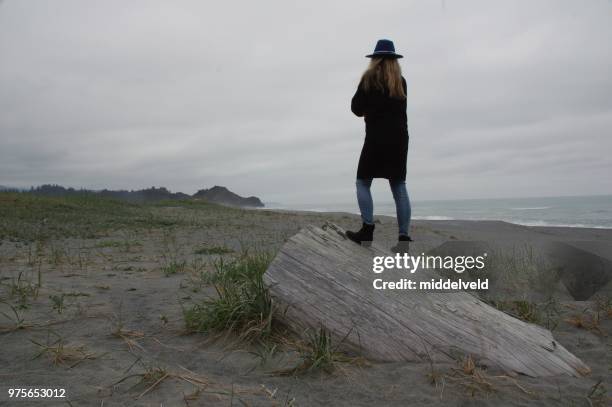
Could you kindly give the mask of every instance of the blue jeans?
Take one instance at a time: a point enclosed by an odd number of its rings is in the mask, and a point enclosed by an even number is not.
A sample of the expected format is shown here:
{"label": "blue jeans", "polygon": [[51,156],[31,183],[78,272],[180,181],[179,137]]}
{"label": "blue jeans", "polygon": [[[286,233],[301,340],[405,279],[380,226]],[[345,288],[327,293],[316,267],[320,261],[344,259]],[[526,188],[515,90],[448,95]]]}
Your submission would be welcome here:
{"label": "blue jeans", "polygon": [[[409,199],[406,188],[405,181],[401,180],[389,180],[390,187],[395,201],[397,218],[399,229],[399,234],[408,236],[411,216],[411,208]],[[372,181],[372,179],[357,179],[356,183],[357,199],[361,214],[362,221],[367,224],[373,224],[373,201],[370,189]]]}

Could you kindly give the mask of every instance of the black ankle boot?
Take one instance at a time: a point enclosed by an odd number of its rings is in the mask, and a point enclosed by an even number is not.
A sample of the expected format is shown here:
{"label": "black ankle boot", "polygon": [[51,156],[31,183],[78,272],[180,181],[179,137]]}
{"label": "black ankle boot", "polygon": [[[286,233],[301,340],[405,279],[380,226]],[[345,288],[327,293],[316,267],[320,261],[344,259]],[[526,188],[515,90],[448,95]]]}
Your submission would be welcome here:
{"label": "black ankle boot", "polygon": [[403,235],[399,235],[398,238],[398,243],[390,249],[394,252],[397,253],[409,253],[409,242],[413,241],[409,236]]}
{"label": "black ankle boot", "polygon": [[373,234],[375,226],[374,224],[369,224],[363,223],[361,228],[358,232],[347,231],[346,235],[349,239],[358,244],[365,246],[370,246],[373,239]]}

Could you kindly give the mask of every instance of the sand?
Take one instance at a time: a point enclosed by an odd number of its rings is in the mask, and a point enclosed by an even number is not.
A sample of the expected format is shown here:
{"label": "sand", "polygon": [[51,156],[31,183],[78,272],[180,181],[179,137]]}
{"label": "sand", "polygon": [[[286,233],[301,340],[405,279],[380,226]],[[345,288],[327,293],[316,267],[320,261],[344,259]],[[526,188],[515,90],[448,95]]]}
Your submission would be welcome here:
{"label": "sand", "polygon": [[[5,238],[0,245],[0,312],[0,405],[147,406],[242,406],[302,406],[511,405],[574,406],[609,405],[612,388],[612,314],[601,311],[597,325],[575,326],[579,316],[590,322],[595,313],[595,296],[577,301],[559,278],[550,292],[556,299],[553,334],[557,340],[591,367],[592,375],[580,378],[562,377],[545,378],[511,377],[493,368],[483,371],[480,379],[461,375],[461,364],[393,363],[340,364],[335,371],[283,376],[273,373],[296,363],[297,355],[294,351],[278,352],[262,365],[255,346],[241,343],[235,337],[186,333],[182,307],[216,293],[201,277],[212,270],[215,259],[230,258],[243,249],[275,251],[305,224],[320,225],[329,220],[349,229],[359,224],[358,216],[340,213],[318,213],[260,210],[223,210],[165,206],[155,209],[160,216],[188,221],[169,228],[118,228],[90,237],[53,237],[40,244]],[[486,242],[500,248],[530,244],[542,256],[550,255],[550,245],[581,253],[588,261],[584,269],[600,267],[598,277],[604,281],[612,255],[612,230],[526,227],[500,222],[448,221],[414,221],[412,251],[424,253],[450,241]],[[8,399],[8,388],[44,388],[65,389],[66,399]],[[393,217],[378,217],[375,238],[391,247],[397,230]],[[16,291],[18,273],[22,273],[21,292],[25,292],[23,303]],[[37,284],[40,270],[40,286],[36,294],[26,291]],[[510,295],[498,284],[498,291],[489,295]],[[215,254],[221,247],[234,252]],[[171,267],[184,261],[184,267]]]}

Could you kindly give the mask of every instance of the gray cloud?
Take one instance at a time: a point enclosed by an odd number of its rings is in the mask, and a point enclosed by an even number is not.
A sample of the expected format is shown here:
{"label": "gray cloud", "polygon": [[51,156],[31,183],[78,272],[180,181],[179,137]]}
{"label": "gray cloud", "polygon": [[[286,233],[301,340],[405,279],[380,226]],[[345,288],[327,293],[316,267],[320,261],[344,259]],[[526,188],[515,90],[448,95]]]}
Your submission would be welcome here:
{"label": "gray cloud", "polygon": [[[602,0],[580,3],[572,1],[497,2],[475,1],[402,1],[364,2],[282,2],[119,1],[93,2],[59,0],[48,2],[6,0],[0,8],[0,184],[20,186],[52,182],[78,187],[138,188],[159,185],[186,192],[220,183],[244,195],[258,194],[265,200],[297,203],[352,201],[355,170],[364,133],[363,122],[350,114],[349,103],[359,77],[368,61],[364,58],[379,37],[391,37],[405,57],[401,62],[409,87],[409,118],[410,142],[408,182],[412,199],[559,195],[612,193],[610,182],[612,141],[612,50],[609,46],[611,2]],[[385,183],[377,182],[374,190],[387,196]]]}

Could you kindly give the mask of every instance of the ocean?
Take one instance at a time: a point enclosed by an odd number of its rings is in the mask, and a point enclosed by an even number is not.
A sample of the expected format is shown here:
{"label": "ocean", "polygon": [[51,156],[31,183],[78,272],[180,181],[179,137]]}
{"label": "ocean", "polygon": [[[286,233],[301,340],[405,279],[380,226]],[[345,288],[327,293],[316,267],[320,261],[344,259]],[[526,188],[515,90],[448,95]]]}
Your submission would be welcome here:
{"label": "ocean", "polygon": [[[411,201],[413,219],[436,220],[499,220],[521,225],[534,226],[554,226],[600,228],[612,228],[612,195],[607,196],[551,197],[531,198],[491,199],[446,200],[426,201]],[[355,201],[345,203],[288,205],[276,203],[265,204],[267,208],[332,212],[339,212],[360,213]],[[375,200],[375,215],[395,215],[395,207],[393,201],[379,202]]]}

